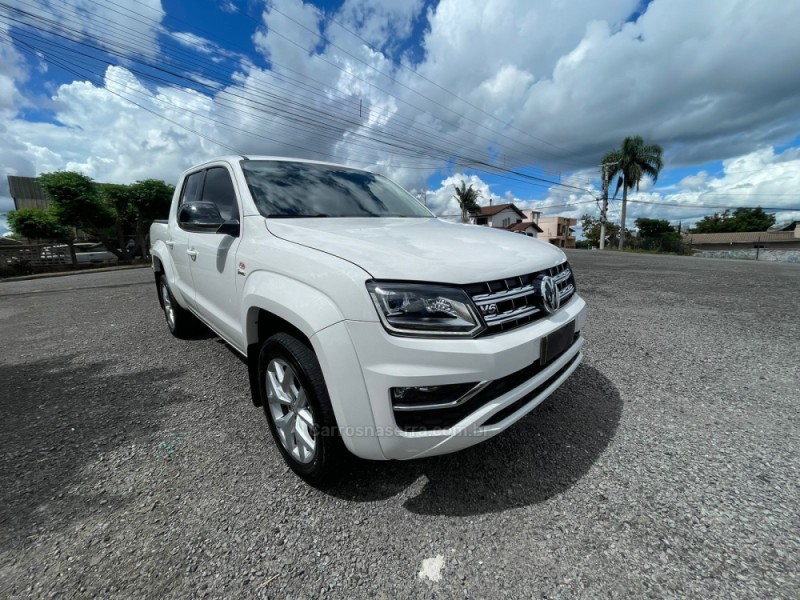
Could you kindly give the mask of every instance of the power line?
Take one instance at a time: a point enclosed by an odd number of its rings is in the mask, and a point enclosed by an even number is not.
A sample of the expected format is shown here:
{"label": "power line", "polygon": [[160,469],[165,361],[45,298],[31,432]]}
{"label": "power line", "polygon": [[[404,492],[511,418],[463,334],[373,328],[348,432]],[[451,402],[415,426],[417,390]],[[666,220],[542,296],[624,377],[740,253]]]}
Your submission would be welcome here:
{"label": "power line", "polygon": [[[515,169],[505,169],[482,160],[459,154],[440,144],[442,139],[435,144],[429,142],[423,143],[410,137],[384,132],[382,137],[363,134],[349,127],[359,127],[361,123],[345,119],[340,115],[322,112],[322,117],[336,119],[335,125],[314,115],[321,112],[317,106],[315,114],[312,108],[301,106],[299,112],[292,107],[280,107],[222,88],[201,82],[208,75],[208,71],[194,72],[187,69],[186,65],[205,68],[214,67],[207,62],[185,58],[183,63],[174,61],[177,55],[192,56],[187,51],[172,49],[173,55],[165,54],[170,63],[180,65],[186,72],[177,72],[143,60],[137,60],[131,53],[137,49],[97,38],[107,48],[98,48],[67,36],[66,40],[75,44],[135,62],[170,77],[190,83],[190,89],[196,92],[195,85],[216,94],[213,98],[215,104],[233,112],[263,122],[260,112],[295,123],[289,133],[300,130],[325,138],[340,141],[334,134],[362,139],[364,143],[349,139],[347,144],[377,150],[376,144],[395,149],[387,153],[412,158],[422,153],[432,158],[470,167],[477,171],[491,174],[518,182],[523,181],[532,185],[561,187],[594,195],[594,190],[547,179]],[[230,130],[293,147],[312,153],[337,158],[334,155],[248,130],[243,129],[195,111],[184,109],[191,114]],[[121,94],[105,88],[109,92],[151,113],[208,141],[234,151],[234,148],[197,131],[140,104]],[[28,16],[39,22],[57,25],[58,29],[72,33],[80,38],[87,37],[86,33],[0,2],[0,6]],[[740,206],[731,206],[691,204],[678,204],[670,202],[656,202],[631,199],[631,202],[683,208],[721,209],[738,208]],[[126,65],[137,77],[164,84],[182,92],[186,91],[176,86],[176,82]],[[100,15],[116,30],[117,39],[137,40],[136,32],[119,31],[118,24]],[[80,77],[87,76],[74,70],[80,67],[74,62],[66,61],[61,58],[56,65]],[[15,19],[10,19],[21,25],[52,35],[59,35],[55,32]],[[566,207],[594,202],[594,199],[566,204],[542,206],[542,209]],[[145,96],[148,101],[177,106],[166,99],[147,96],[136,90],[128,90]],[[389,164],[396,168],[412,168],[433,170],[437,168],[417,165],[403,165]],[[83,54],[85,59],[109,65],[113,64],[99,57]],[[289,129],[287,125],[269,120],[270,126],[276,128]],[[281,102],[284,97],[265,91],[274,102]],[[764,210],[791,211],[800,209],[777,207],[768,207]],[[700,195],[736,195],[735,193],[715,192],[705,192]],[[108,2],[138,16],[143,16],[109,0]],[[229,80],[224,81],[219,78],[212,78],[212,82],[228,84]],[[100,77],[84,65],[90,77]],[[798,194],[759,194],[779,196],[795,196]],[[36,54],[37,48],[29,44],[30,51]],[[231,101],[224,98],[223,94],[233,97]],[[141,24],[148,25],[145,21],[134,19]],[[271,70],[271,75],[283,75]],[[68,50],[67,46],[61,45],[61,50]],[[318,93],[312,87],[306,86],[314,93]],[[372,157],[364,161],[372,164]],[[212,73],[220,70],[211,68]],[[121,12],[109,9],[123,16]],[[151,23],[159,24],[150,18]],[[88,0],[96,4],[95,0]]]}
{"label": "power line", "polygon": [[722,209],[727,210],[739,208],[753,209],[760,208],[766,211],[777,211],[781,212],[792,211],[800,211],[800,208],[790,207],[774,207],[754,206],[732,205],[712,205],[685,203],[658,202],[654,201],[638,200],[628,198],[627,202],[639,203],[644,204],[682,208],[696,208],[714,210],[718,210]]}
{"label": "power line", "polygon": [[[307,27],[273,5],[269,5],[271,9],[285,17],[331,45],[372,70],[388,78],[396,84],[456,115],[469,121],[490,132],[519,144],[520,142],[479,122],[475,121],[428,97],[416,90],[398,81],[390,75],[383,72],[327,39],[322,34]],[[429,112],[407,101],[334,63],[321,55],[316,55],[320,60],[393,98],[398,101],[419,111],[436,117]],[[269,27],[269,31],[301,49],[305,50],[304,46],[273,27]],[[247,11],[240,11],[242,15],[259,26],[264,25],[263,21],[255,17]],[[128,12],[140,16],[144,16],[126,7],[113,2],[109,0],[105,0],[106,3],[122,8]],[[491,143],[497,143],[494,139],[487,138],[475,132],[470,132],[476,137]],[[271,64],[297,73],[298,72],[271,59]],[[88,0],[88,1],[99,5],[97,0]],[[125,16],[118,11],[111,9],[115,13]],[[135,0],[139,4],[143,4],[139,1]],[[416,122],[412,122],[416,127]]]}
{"label": "power line", "polygon": [[[559,186],[564,185],[559,182],[550,180],[522,172],[517,172],[501,169],[482,160],[463,156],[455,155],[448,149],[449,154],[435,157],[448,162],[454,160],[456,164],[471,167],[479,171],[493,173],[504,178],[502,174],[498,175],[498,173],[507,172],[513,173],[517,177],[511,177],[505,176],[514,180],[519,180],[518,178],[530,181],[537,181],[549,185]],[[109,50],[120,57],[130,60],[130,56],[119,51],[125,47],[111,45],[107,40],[103,40],[103,43],[112,47],[103,49],[94,47],[95,50],[108,52]],[[414,140],[413,147],[415,154],[418,154],[421,146],[430,149],[430,144],[420,144],[419,140]],[[52,34],[53,32],[29,23],[22,23],[28,26],[39,30],[48,32]],[[189,80],[194,84],[201,80],[201,76],[190,75]],[[67,28],[72,33],[79,37],[84,37],[83,32]],[[39,20],[46,20],[37,15],[31,15],[22,11],[17,11],[28,15]],[[150,64],[150,67],[163,71],[165,69]],[[67,37],[71,42],[79,44],[83,43]],[[172,76],[185,77],[184,75],[173,73]],[[64,24],[58,24],[58,28],[65,29]],[[346,130],[352,136],[354,132],[351,130]],[[220,91],[217,87],[212,90],[218,92]],[[438,152],[443,151],[439,147]],[[383,139],[382,143],[387,143]],[[305,118],[308,119],[308,114]],[[203,75],[208,75],[204,73]],[[575,186],[570,186],[574,188]]]}
{"label": "power line", "polygon": [[[469,166],[479,171],[492,173],[501,177],[511,178],[516,181],[523,180],[541,185],[565,187],[574,189],[584,192],[590,191],[582,188],[536,176],[523,172],[510,169],[503,169],[482,160],[463,156],[452,152],[448,155],[432,155],[438,158],[448,161],[455,159],[457,163],[461,163],[464,166]],[[121,58],[131,59],[132,57],[128,54],[120,53],[120,46],[115,50],[113,46],[110,50]],[[30,23],[21,23],[37,30],[53,34],[53,32],[44,29]],[[413,140],[413,150],[418,154],[420,147],[419,141]],[[189,79],[192,83],[196,84],[200,76],[196,76],[190,73]],[[372,137],[371,140],[385,144],[390,143],[385,139],[380,139]],[[172,72],[171,75],[175,77],[186,78],[185,74]],[[166,71],[162,68],[151,64],[149,66],[157,70]],[[345,129],[344,131],[350,135],[355,133],[351,130]],[[43,20],[41,17],[34,15],[29,15],[38,20]],[[70,39],[71,43],[81,44],[81,42]],[[73,29],[72,32],[80,36],[83,32],[77,32]],[[161,81],[174,86],[174,82],[165,81]],[[406,141],[405,145],[406,149],[411,150]],[[93,60],[98,60],[98,57],[89,57]],[[429,144],[427,146],[429,150],[433,149]],[[213,91],[220,92],[216,87]],[[102,50],[96,47],[92,47],[96,50]],[[140,60],[139,62],[143,64],[148,64]],[[12,18],[11,21],[19,21]],[[285,116],[286,110],[281,116]],[[439,152],[443,149],[435,149]],[[106,48],[104,52],[109,51]],[[63,25],[59,26],[63,29]],[[6,8],[11,8],[6,5]],[[515,177],[508,177],[512,175]]]}
{"label": "power line", "polygon": [[[319,32],[309,28],[289,15],[281,11],[274,4],[267,2],[271,10],[283,16],[314,35],[323,41],[338,49],[370,69],[386,77],[394,83],[449,112],[495,134],[510,140],[516,143],[520,143],[517,140],[489,127],[482,123],[466,116],[406,85],[399,81],[391,75],[384,72],[364,61],[330,40]],[[268,31],[305,50],[303,46],[284,34],[278,31],[274,27],[270,27]],[[350,75],[355,77],[361,81],[376,88],[398,100],[405,103],[404,100],[378,87],[364,79],[350,73]],[[254,17],[248,12],[242,12],[242,14],[260,26],[264,24],[263,21]],[[338,65],[327,60],[318,55],[323,61],[343,71],[345,70]],[[385,57],[382,52],[369,46],[372,49],[378,52]],[[458,96],[451,92],[448,93],[460,99]],[[523,132],[526,135],[533,138],[530,134]],[[553,153],[545,151],[548,155]],[[546,144],[553,145],[545,141]],[[497,118],[491,115],[493,119]]]}

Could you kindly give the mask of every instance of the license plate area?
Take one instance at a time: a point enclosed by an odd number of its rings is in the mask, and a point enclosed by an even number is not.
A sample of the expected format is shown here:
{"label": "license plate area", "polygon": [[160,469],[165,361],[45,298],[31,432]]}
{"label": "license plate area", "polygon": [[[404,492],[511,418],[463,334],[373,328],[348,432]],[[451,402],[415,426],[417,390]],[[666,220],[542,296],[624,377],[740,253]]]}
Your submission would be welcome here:
{"label": "license plate area", "polygon": [[575,321],[571,321],[570,323],[549,334],[541,340],[540,359],[540,365],[544,366],[548,364],[572,345],[574,340],[575,328]]}

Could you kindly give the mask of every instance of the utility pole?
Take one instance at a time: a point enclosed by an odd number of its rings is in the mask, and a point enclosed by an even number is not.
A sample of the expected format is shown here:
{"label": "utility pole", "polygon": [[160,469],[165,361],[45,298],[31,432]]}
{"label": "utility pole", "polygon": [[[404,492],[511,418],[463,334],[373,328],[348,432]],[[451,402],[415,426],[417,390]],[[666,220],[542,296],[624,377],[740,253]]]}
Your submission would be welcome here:
{"label": "utility pole", "polygon": [[623,192],[621,209],[619,239],[618,248],[621,252],[624,248],[625,230],[627,215],[627,190],[628,192],[627,182],[623,171],[622,178],[622,190]]}
{"label": "utility pole", "polygon": [[606,227],[608,203],[608,185],[604,183],[603,188],[604,188],[603,193],[600,221],[601,221],[600,230],[599,249],[602,251],[605,247]]}
{"label": "utility pole", "polygon": [[610,181],[608,167],[618,164],[616,161],[612,163],[605,163],[601,164],[601,172],[603,193],[601,215],[600,219],[601,223],[601,227],[599,245],[599,249],[603,250],[605,247],[606,227],[608,207],[608,196]]}

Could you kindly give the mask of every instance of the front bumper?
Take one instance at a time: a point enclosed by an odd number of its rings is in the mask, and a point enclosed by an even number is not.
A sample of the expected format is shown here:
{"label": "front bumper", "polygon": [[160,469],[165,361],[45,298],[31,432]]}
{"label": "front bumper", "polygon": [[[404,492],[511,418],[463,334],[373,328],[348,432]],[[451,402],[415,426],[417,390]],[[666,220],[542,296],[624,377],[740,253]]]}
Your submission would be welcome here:
{"label": "front bumper", "polygon": [[585,303],[577,294],[555,314],[510,332],[476,339],[427,339],[390,336],[378,322],[345,321],[320,332],[312,338],[323,369],[336,416],[345,444],[356,455],[370,459],[409,459],[452,452],[474,445],[499,433],[521,418],[551,394],[576,369],[582,358],[583,339],[577,336],[569,348],[545,367],[509,391],[486,401],[451,427],[420,431],[405,431],[397,426],[389,394],[391,387],[414,387],[501,380],[526,368],[539,359],[542,338],[574,320],[576,333],[584,327],[586,313]]}

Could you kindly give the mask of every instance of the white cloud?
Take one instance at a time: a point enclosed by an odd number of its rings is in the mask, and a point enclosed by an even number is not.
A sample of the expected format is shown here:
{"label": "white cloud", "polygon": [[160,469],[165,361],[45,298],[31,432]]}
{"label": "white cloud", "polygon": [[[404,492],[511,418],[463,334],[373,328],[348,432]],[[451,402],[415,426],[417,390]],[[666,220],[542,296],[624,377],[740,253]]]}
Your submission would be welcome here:
{"label": "white cloud", "polygon": [[154,56],[158,50],[158,33],[162,31],[161,22],[165,15],[160,0],[138,0],[128,5],[111,0],[38,0],[34,3],[17,0],[8,0],[7,4],[13,9],[0,9],[0,13],[11,14],[16,20],[22,16],[18,11],[23,11],[39,19],[32,22],[49,30],[60,27],[59,34],[76,40],[90,39],[103,45],[103,40],[124,41],[136,40],[136,47],[139,52]]}
{"label": "white cloud", "polygon": [[152,114],[138,108],[113,94],[112,90],[136,97],[141,104],[158,111],[177,123],[198,130],[209,130],[209,124],[193,113],[210,114],[213,102],[208,98],[187,90],[163,89],[149,90],[124,68],[111,66],[106,73],[104,88],[84,81],[61,86],[54,96],[57,124],[44,122],[33,123],[22,120],[8,122],[8,137],[12,142],[11,147],[0,147],[0,163],[14,166],[7,168],[8,174],[32,175],[60,169],[78,170],[100,181],[125,183],[154,176],[172,182],[179,172],[194,162],[225,151]]}
{"label": "white cloud", "polygon": [[[760,206],[775,214],[778,220],[789,220],[800,219],[800,210],[789,210],[793,208],[800,208],[800,196],[796,196],[796,190],[800,189],[800,148],[791,148],[778,153],[770,146],[723,162],[723,173],[718,176],[712,176],[703,171],[683,179],[676,185],[664,190],[649,190],[630,194],[627,214],[628,226],[632,228],[635,219],[641,217],[666,219],[676,225],[679,221],[684,226],[691,226],[703,216],[742,206],[752,207]],[[611,218],[619,218],[619,200],[612,202]]]}
{"label": "white cloud", "polygon": [[223,11],[231,14],[239,12],[238,6],[231,0],[224,0],[220,3],[220,7]]}
{"label": "white cloud", "polygon": [[426,204],[435,214],[447,218],[460,218],[461,213],[458,202],[455,198],[455,187],[460,186],[462,182],[480,193],[479,204],[484,205],[495,204],[517,200],[510,200],[503,198],[491,190],[489,185],[478,176],[473,174],[456,173],[442,180],[438,188],[433,190],[426,190]]}
{"label": "white cloud", "polygon": [[[800,187],[800,148],[792,148],[777,154],[770,146],[723,162],[723,174],[715,178],[702,171],[696,175],[687,177],[667,190],[652,191],[649,185],[640,187],[640,192],[630,191],[627,215],[628,227],[633,229],[636,218],[664,218],[675,224],[681,222],[684,227],[692,225],[703,216],[725,210],[717,207],[761,206],[776,214],[778,221],[800,219],[800,211],[788,210],[800,206],[800,199],[792,193]],[[594,173],[588,171],[574,173],[563,180],[565,184],[587,188],[586,192],[560,187],[552,187],[544,200],[519,197],[497,185],[490,186],[478,176],[459,173],[442,180],[439,187],[427,192],[427,205],[438,215],[459,215],[458,203],[453,197],[454,189],[462,180],[481,192],[480,205],[488,205],[490,197],[493,203],[512,202],[522,209],[532,208],[546,215],[560,215],[579,219],[585,213],[598,217],[600,210],[599,197],[602,191],[589,179]],[[620,194],[616,200],[611,199],[609,218],[619,221]]]}
{"label": "white cloud", "polygon": [[204,37],[188,32],[173,31],[169,33],[170,36],[184,46],[192,49],[203,54],[210,54],[216,51],[217,45]]}
{"label": "white cloud", "polygon": [[276,60],[292,68],[301,67],[320,42],[317,33],[320,16],[315,7],[300,0],[276,0],[263,11],[263,22],[267,29],[259,29],[254,36],[254,42],[257,49],[263,53],[268,60]]}
{"label": "white cloud", "polygon": [[239,53],[228,50],[222,47],[218,44],[202,36],[190,32],[172,31],[165,30],[165,34],[176,41],[182,46],[209,57],[213,62],[218,63],[228,59],[239,61],[245,59]]}
{"label": "white cloud", "polygon": [[707,172],[703,170],[696,174],[687,176],[680,181],[679,186],[687,189],[688,190],[697,190],[701,189],[706,185],[709,176]]}
{"label": "white cloud", "polygon": [[[797,157],[790,150],[777,154],[769,148],[789,141],[800,132],[800,72],[784,57],[800,55],[800,39],[792,25],[800,21],[800,3],[766,3],[753,0],[654,0],[635,23],[626,22],[639,0],[605,1],[443,0],[426,12],[422,1],[346,0],[334,16],[349,30],[395,57],[420,19],[426,20],[422,61],[413,65],[406,56],[403,69],[301,0],[275,0],[264,10],[262,24],[253,35],[254,49],[271,65],[271,71],[241,58],[235,85],[212,97],[182,90],[145,85],[123,67],[107,69],[104,87],[78,81],[58,88],[53,97],[54,122],[32,123],[16,115],[27,101],[18,90],[35,65],[24,66],[12,45],[0,44],[0,129],[7,141],[0,150],[4,173],[30,174],[61,168],[81,168],[100,181],[125,181],[154,176],[171,180],[187,164],[227,150],[180,127],[176,123],[246,152],[314,157],[376,168],[413,189],[422,189],[428,166],[454,171],[427,199],[438,212],[456,212],[451,187],[462,180],[486,186],[465,161],[446,162],[454,153],[512,167],[537,165],[567,173],[563,180],[592,193],[554,187],[540,204],[572,217],[596,208],[591,204],[560,207],[593,199],[597,158],[632,133],[665,146],[667,166],[727,159],[722,178],[701,172],[658,194],[644,184],[638,197],[702,203],[785,204],[792,199],[777,194],[797,191]],[[143,51],[158,53],[164,13],[159,0],[128,6],[148,19],[141,19],[108,2],[43,0],[32,9],[70,23],[74,9],[87,14],[79,35],[109,37],[108,18],[142,37]],[[226,51],[192,31],[172,32],[173,39],[211,57]],[[686,210],[631,204],[631,217],[664,214],[676,221]],[[532,188],[528,198],[510,197],[505,189],[480,188],[500,201],[532,202],[541,188]],[[170,121],[129,105],[111,91],[131,98]],[[235,4],[222,0],[221,8],[234,11]]]}
{"label": "white cloud", "polygon": [[21,54],[10,44],[4,43],[8,32],[8,26],[0,20],[0,42],[0,117],[4,120],[14,117],[19,107],[25,103],[24,99],[18,88],[17,84],[26,82],[28,77]]}
{"label": "white cloud", "polygon": [[[23,83],[28,79],[21,56],[12,45],[2,42],[0,46],[0,132],[4,141],[0,148],[0,212],[0,234],[6,229],[5,219],[1,216],[13,208],[13,201],[10,195],[6,176],[17,174],[19,170],[25,170],[32,166],[30,162],[21,157],[18,153],[21,147],[18,141],[10,137],[7,130],[7,123],[13,120],[18,111],[26,102],[18,88],[18,84]],[[0,21],[0,40],[4,40],[8,30],[6,25]]]}
{"label": "white cloud", "polygon": [[[338,13],[337,20],[350,30],[357,30],[359,37],[365,40],[373,47],[391,51],[393,47],[407,38],[411,33],[415,19],[420,15],[423,5],[423,0],[407,0],[400,2],[396,0],[345,0]],[[331,31],[338,28],[334,25],[330,25]],[[338,39],[346,39],[346,35]]]}

